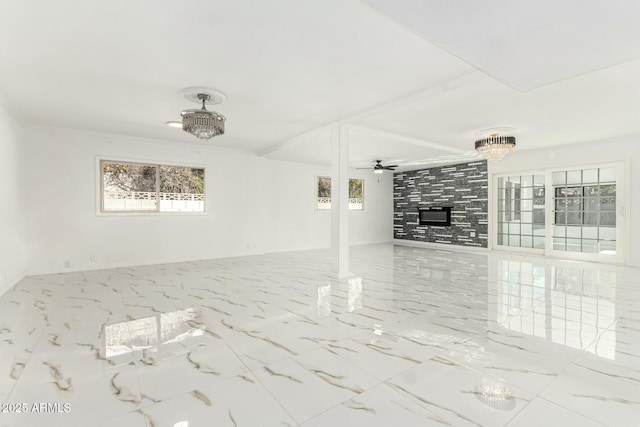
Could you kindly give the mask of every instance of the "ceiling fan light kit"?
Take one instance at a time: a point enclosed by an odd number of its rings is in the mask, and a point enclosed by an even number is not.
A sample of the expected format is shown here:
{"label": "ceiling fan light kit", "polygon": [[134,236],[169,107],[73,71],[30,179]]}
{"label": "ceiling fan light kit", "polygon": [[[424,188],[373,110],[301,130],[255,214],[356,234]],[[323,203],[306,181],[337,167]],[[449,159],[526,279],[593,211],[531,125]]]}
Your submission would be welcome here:
{"label": "ceiling fan light kit", "polygon": [[394,171],[398,166],[399,165],[389,165],[385,166],[381,164],[382,160],[375,160],[376,164],[375,164],[372,169],[371,167],[365,168],[357,168],[360,169],[364,169],[371,170],[376,174],[381,174],[386,170]]}
{"label": "ceiling fan light kit", "polygon": [[224,102],[225,96],[221,93],[210,89],[202,88],[188,88],[183,91],[185,98],[193,102],[203,103],[201,109],[186,109],[181,112],[182,120],[182,129],[202,140],[207,140],[219,135],[225,134],[225,124],[226,118],[222,115],[214,111],[210,111],[206,109],[206,104],[215,105]]}
{"label": "ceiling fan light kit", "polygon": [[507,127],[503,127],[499,128],[492,128],[476,132],[475,137],[475,150],[483,156],[486,160],[493,161],[501,160],[516,146],[515,129]]}

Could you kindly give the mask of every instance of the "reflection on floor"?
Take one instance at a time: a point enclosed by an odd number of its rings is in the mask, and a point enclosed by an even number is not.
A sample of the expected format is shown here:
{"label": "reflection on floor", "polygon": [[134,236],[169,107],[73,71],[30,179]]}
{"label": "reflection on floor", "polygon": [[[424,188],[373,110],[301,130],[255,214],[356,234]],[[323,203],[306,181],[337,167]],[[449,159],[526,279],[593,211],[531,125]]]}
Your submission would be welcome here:
{"label": "reflection on floor", "polygon": [[636,426],[640,415],[640,276],[636,269],[495,254],[482,254],[382,245],[352,247],[352,278],[340,282],[330,277],[328,251],[310,251],[26,278],[0,299],[0,398],[3,402],[0,426],[82,426],[189,427],[218,425],[247,426],[505,426]]}

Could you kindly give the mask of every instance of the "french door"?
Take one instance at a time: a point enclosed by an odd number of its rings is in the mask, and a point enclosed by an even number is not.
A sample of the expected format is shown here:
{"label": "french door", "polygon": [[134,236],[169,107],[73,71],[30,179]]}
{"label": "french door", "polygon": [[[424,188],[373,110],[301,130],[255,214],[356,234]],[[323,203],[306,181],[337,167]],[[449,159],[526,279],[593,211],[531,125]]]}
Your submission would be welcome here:
{"label": "french door", "polygon": [[494,228],[493,249],[535,253],[570,259],[610,262],[622,262],[624,258],[625,223],[624,218],[624,163],[582,167],[546,169],[517,174],[502,174],[494,176]]}

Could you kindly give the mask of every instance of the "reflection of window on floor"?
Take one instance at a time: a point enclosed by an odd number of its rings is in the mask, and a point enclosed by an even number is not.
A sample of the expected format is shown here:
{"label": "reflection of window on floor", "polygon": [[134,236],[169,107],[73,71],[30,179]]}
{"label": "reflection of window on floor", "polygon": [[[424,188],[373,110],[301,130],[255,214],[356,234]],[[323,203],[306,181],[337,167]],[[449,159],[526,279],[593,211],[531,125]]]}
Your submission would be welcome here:
{"label": "reflection of window on floor", "polygon": [[531,248],[545,248],[545,188],[544,175],[519,175],[498,178],[498,245]]}
{"label": "reflection of window on floor", "polygon": [[363,308],[363,281],[362,277],[356,277],[348,279],[348,312],[353,312]]}
{"label": "reflection of window on floor", "polygon": [[105,326],[105,357],[109,358],[138,351],[148,350],[157,351],[161,346],[165,346],[182,341],[188,338],[203,335],[204,327],[199,327],[195,322],[196,314],[193,308],[179,310]]}
{"label": "reflection of window on floor", "polygon": [[[547,283],[547,271],[545,267],[528,262],[510,261],[499,261],[499,269],[501,288],[496,321],[507,329],[546,339],[558,344],[578,349],[584,349],[599,356],[613,360],[616,356],[615,326],[616,310],[616,273],[584,270],[576,268],[552,267],[548,274],[551,283]],[[606,329],[607,342],[600,346],[591,344]]]}
{"label": "reflection of window on floor", "polygon": [[322,318],[330,315],[332,311],[331,304],[331,285],[326,285],[317,287],[317,314],[318,318]]}
{"label": "reflection of window on floor", "polygon": [[552,180],[554,192],[554,207],[553,246],[554,250],[575,252],[616,254],[616,179],[615,168],[602,168],[554,172]]}
{"label": "reflection of window on floor", "polygon": [[[318,176],[316,180],[316,210],[331,210],[331,178],[324,176]],[[353,178],[349,180],[349,191],[348,204],[349,210],[364,210],[364,179],[353,179]]]}

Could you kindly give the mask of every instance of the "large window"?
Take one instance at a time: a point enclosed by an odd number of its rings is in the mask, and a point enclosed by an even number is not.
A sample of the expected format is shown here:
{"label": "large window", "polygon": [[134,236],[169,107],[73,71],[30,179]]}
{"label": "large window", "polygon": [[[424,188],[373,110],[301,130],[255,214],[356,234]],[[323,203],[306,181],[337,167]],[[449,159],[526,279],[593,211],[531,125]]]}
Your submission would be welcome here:
{"label": "large window", "polygon": [[553,172],[552,176],[554,205],[553,246],[554,250],[576,252],[612,254],[616,254],[616,168],[595,168],[591,169],[561,171]]}
{"label": "large window", "polygon": [[100,164],[101,170],[101,211],[106,212],[204,212],[204,194],[205,188],[204,169],[191,167],[121,162],[102,160]]}
{"label": "large window", "polygon": [[[319,210],[331,210],[331,178],[324,176],[318,176],[316,180],[316,208]],[[364,210],[364,179],[349,179],[349,190],[348,205],[350,210]]]}
{"label": "large window", "polygon": [[619,262],[624,261],[625,233],[624,208],[625,168],[623,163],[611,163],[586,167],[556,168],[522,174],[497,175],[493,183],[495,190],[493,225],[495,231],[493,243],[494,248],[506,247],[517,248],[518,252],[534,252],[580,260]]}

